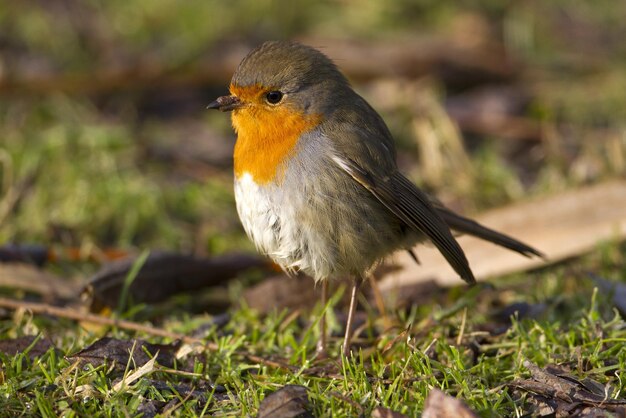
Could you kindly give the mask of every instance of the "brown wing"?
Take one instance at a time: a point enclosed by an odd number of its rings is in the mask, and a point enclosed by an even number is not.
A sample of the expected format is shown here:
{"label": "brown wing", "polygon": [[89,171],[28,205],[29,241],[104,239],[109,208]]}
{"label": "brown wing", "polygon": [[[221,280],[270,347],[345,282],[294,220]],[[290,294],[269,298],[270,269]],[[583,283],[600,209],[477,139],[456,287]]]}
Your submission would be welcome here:
{"label": "brown wing", "polygon": [[424,235],[429,238],[463,280],[469,283],[475,283],[475,279],[468,262],[462,249],[453,236],[448,226],[432,205],[428,196],[397,171],[381,179],[375,178],[351,159],[346,157],[334,156],[335,162],[354,179],[373,194],[387,209],[413,230]]}

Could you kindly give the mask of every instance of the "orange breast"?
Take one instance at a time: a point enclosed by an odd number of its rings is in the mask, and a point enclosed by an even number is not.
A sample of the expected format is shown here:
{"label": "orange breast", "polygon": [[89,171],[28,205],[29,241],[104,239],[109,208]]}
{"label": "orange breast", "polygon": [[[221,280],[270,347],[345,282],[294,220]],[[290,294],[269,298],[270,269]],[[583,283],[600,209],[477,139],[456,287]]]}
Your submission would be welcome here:
{"label": "orange breast", "polygon": [[316,127],[320,121],[320,117],[316,115],[306,115],[291,108],[286,104],[270,107],[265,105],[259,97],[261,90],[259,86],[241,87],[231,87],[231,92],[247,103],[244,107],[234,110],[232,114],[232,122],[237,135],[237,140],[234,152],[234,166],[235,176],[239,178],[245,173],[249,173],[257,184],[266,184],[272,181],[280,181],[284,173],[285,163],[292,154],[300,136]]}

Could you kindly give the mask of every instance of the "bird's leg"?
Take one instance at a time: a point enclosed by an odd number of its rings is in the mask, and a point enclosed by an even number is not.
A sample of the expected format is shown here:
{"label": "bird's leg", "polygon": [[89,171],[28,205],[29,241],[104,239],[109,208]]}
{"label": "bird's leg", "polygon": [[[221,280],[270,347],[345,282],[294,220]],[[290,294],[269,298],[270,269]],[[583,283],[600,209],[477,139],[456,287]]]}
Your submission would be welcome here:
{"label": "bird's leg", "polygon": [[323,279],[321,287],[321,300],[322,312],[319,321],[319,330],[320,334],[316,349],[316,354],[318,358],[322,358],[326,356],[327,341],[326,328],[326,306],[328,302],[328,279]]}
{"label": "bird's leg", "polygon": [[357,298],[359,289],[362,279],[359,277],[354,277],[351,291],[350,304],[347,320],[343,346],[342,351],[344,356],[347,357],[350,353],[350,345],[352,334],[352,330],[356,308],[357,302]]}

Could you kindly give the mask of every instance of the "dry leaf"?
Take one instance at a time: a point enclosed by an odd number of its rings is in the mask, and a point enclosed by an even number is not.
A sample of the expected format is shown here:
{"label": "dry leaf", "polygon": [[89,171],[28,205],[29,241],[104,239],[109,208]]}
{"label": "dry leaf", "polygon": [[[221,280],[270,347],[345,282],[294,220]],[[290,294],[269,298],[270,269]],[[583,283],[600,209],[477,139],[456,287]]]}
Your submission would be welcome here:
{"label": "dry leaf", "polygon": [[[211,258],[203,258],[174,253],[162,252],[152,252],[148,257],[130,286],[129,295],[135,303],[155,303],[166,299],[177,293],[188,292],[225,283],[243,271],[253,268],[267,268],[268,261],[258,256],[236,254]],[[104,266],[101,270],[92,277],[83,293],[92,295],[92,311],[99,311],[104,306],[115,307],[119,301],[121,291],[127,276],[133,267],[136,258],[131,258],[113,262]]]}
{"label": "dry leaf", "polygon": [[390,409],[379,406],[377,407],[376,407],[372,413],[372,418],[408,418],[408,416],[404,414],[390,410]]}
{"label": "dry leaf", "polygon": [[422,414],[422,418],[478,418],[478,415],[471,410],[464,402],[454,397],[447,395],[439,389],[433,388],[429,393],[425,403],[424,409]]}
{"label": "dry leaf", "polygon": [[0,263],[0,287],[20,290],[38,295],[48,302],[54,302],[60,300],[66,300],[75,298],[79,291],[80,287],[76,282],[61,278],[38,268],[34,265],[21,263]]}
{"label": "dry leaf", "polygon": [[95,367],[105,363],[113,363],[115,369],[119,371],[124,370],[129,366],[131,368],[141,367],[150,361],[152,357],[156,358],[160,364],[168,367],[172,367],[174,362],[176,352],[181,344],[177,343],[167,345],[161,344],[151,344],[138,339],[122,340],[106,337],[95,342],[86,348],[68,357],[72,361],[80,361],[82,365],[87,364],[91,364]]}
{"label": "dry leaf", "polygon": [[[531,379],[519,379],[509,384],[514,388],[525,391],[530,392],[532,401],[538,410],[558,416],[606,416],[608,411],[620,414],[626,414],[626,400],[610,399],[611,389],[589,378],[581,380],[553,366],[549,366],[543,369],[525,359],[523,364],[531,373]],[[600,415],[596,414],[600,411]]]}
{"label": "dry leaf", "polygon": [[309,411],[308,389],[306,387],[297,385],[288,385],[267,396],[261,403],[257,418],[299,418],[312,417]]}
{"label": "dry leaf", "polygon": [[[53,344],[48,338],[39,338],[36,336],[24,336],[13,339],[0,340],[0,351],[10,356],[13,356],[26,350],[30,347],[28,352],[28,356],[31,360],[44,354],[51,348],[55,346]],[[37,340],[33,346],[36,338]]]}

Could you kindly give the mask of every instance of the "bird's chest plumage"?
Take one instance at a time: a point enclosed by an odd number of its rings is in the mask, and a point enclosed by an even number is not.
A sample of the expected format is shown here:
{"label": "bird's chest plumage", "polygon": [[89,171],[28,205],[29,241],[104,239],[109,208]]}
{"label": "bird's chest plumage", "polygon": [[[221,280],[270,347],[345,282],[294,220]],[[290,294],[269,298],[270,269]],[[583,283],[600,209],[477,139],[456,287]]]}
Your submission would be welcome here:
{"label": "bird's chest plumage", "polygon": [[251,170],[235,171],[235,194],[238,213],[245,231],[260,251],[268,255],[286,270],[290,271],[305,270],[310,271],[310,265],[320,264],[311,260],[315,255],[310,251],[315,242],[320,243],[324,240],[316,234],[320,222],[310,204],[310,199],[317,189],[314,179],[304,176],[303,167],[311,163],[295,148],[291,155],[282,164],[274,170],[274,176],[270,181]]}
{"label": "bird's chest plumage", "polygon": [[361,273],[368,268],[394,245],[399,230],[387,219],[381,219],[384,210],[372,210],[372,205],[378,204],[365,189],[332,163],[332,143],[322,135],[314,131],[304,135],[302,141],[294,148],[293,153],[279,170],[280,176],[271,181],[258,181],[250,170],[235,174],[235,193],[238,213],[246,232],[259,249],[287,271],[303,271],[318,280],[332,276]]}
{"label": "bird's chest plumage", "polygon": [[303,260],[308,252],[308,241],[313,240],[311,229],[305,226],[302,220],[308,208],[306,204],[307,199],[300,188],[304,185],[301,176],[307,170],[302,167],[308,163],[302,151],[305,139],[319,123],[319,115],[303,115],[286,108],[267,110],[252,107],[233,112],[233,124],[238,135],[234,153],[235,191],[238,212],[243,225],[248,235],[260,250],[271,257],[286,270],[294,270],[305,269],[308,264]]}

